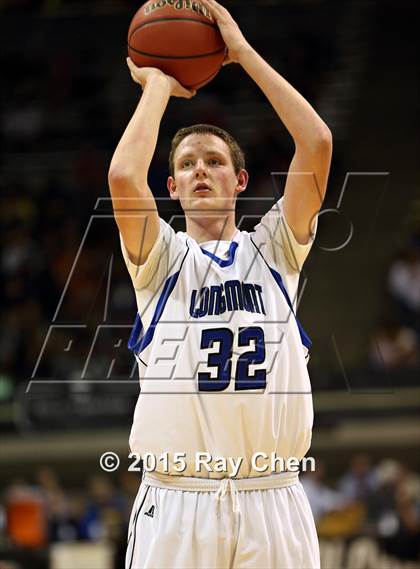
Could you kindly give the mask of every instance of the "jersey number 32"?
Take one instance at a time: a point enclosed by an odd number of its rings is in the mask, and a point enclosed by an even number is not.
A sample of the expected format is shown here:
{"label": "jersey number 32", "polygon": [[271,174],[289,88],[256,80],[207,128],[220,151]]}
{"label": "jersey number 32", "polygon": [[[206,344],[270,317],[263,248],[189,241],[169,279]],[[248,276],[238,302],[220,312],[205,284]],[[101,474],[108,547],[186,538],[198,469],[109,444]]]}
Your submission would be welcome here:
{"label": "jersey number 32", "polygon": [[[207,367],[217,369],[217,377],[212,377],[210,372],[199,372],[198,377],[199,391],[222,391],[228,388],[231,380],[232,362],[234,338],[234,332],[228,328],[203,329],[200,344],[201,349],[212,349],[216,343],[220,344],[217,351],[208,354]],[[263,364],[266,358],[264,332],[261,327],[243,327],[238,329],[238,347],[250,346],[254,341],[254,349],[242,353],[237,360],[235,379],[235,391],[258,389],[266,389],[266,369],[256,369],[251,376],[249,366]]]}

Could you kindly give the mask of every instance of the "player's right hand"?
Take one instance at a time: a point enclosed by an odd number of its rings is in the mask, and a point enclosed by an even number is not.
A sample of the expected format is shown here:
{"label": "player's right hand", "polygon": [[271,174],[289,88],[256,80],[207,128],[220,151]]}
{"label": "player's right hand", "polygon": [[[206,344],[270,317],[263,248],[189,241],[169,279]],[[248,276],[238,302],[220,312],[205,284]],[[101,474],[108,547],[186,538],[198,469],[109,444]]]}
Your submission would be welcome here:
{"label": "player's right hand", "polygon": [[137,67],[133,62],[130,57],[127,57],[127,62],[132,78],[136,83],[140,84],[143,89],[149,80],[154,77],[161,77],[165,79],[169,82],[171,96],[185,98],[192,98],[196,94],[196,90],[191,90],[184,87],[174,78],[164,73],[159,69],[151,67]]}

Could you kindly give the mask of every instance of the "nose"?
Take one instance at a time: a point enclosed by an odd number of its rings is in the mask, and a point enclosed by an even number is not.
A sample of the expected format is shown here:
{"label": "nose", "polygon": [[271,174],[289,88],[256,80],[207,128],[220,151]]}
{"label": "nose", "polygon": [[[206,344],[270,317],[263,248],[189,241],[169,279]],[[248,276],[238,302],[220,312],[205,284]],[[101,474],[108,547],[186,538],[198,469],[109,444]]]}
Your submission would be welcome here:
{"label": "nose", "polygon": [[195,174],[196,179],[200,179],[202,177],[206,177],[207,175],[206,165],[204,160],[200,159],[198,159],[196,163]]}

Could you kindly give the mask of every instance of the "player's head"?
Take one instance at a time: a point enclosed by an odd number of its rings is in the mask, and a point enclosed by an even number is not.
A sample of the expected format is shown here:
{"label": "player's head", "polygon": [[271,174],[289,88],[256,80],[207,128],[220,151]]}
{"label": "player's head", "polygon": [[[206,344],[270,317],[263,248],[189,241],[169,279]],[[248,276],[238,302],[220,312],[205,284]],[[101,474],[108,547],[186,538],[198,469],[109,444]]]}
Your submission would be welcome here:
{"label": "player's head", "polygon": [[175,135],[172,141],[169,162],[170,175],[168,179],[168,189],[173,199],[179,199],[184,211],[200,211],[204,210],[231,211],[239,194],[245,190],[248,180],[248,174],[245,169],[245,160],[243,152],[234,138],[224,130],[212,125],[198,124],[179,130]]}
{"label": "player's head", "polygon": [[171,143],[171,149],[169,157],[169,167],[170,175],[174,177],[175,171],[175,163],[174,165],[176,151],[182,141],[189,136],[195,134],[200,135],[204,135],[208,134],[216,136],[226,143],[230,153],[232,164],[234,168],[235,174],[239,174],[242,169],[245,169],[245,160],[244,153],[235,139],[226,131],[216,126],[205,124],[197,124],[178,130],[174,136]]}

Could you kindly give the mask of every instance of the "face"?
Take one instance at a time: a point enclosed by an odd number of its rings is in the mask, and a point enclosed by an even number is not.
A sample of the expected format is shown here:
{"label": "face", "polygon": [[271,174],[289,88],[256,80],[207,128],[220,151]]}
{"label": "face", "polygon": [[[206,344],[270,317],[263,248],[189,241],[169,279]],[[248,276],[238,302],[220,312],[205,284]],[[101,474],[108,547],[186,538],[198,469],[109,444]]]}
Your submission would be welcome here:
{"label": "face", "polygon": [[183,139],[177,148],[174,158],[174,177],[169,177],[167,185],[172,199],[179,199],[183,209],[191,214],[195,211],[201,212],[207,210],[228,211],[234,209],[236,198],[246,187],[249,178],[246,170],[242,170],[236,176],[228,145],[220,138],[211,134],[192,134]]}

